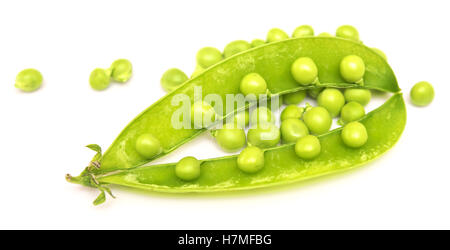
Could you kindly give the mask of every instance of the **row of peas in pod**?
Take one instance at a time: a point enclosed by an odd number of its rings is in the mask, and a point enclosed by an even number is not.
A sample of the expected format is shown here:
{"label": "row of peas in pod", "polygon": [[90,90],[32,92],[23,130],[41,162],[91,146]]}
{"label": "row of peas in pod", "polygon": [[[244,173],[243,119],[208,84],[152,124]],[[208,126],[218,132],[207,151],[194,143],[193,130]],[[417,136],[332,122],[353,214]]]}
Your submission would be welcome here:
{"label": "row of peas in pod", "polygon": [[[212,47],[204,47],[199,50],[196,55],[196,63],[197,65],[191,77],[195,77],[211,66],[229,57],[252,48],[260,46],[268,43],[282,41],[290,38],[286,32],[278,28],[270,29],[267,34],[266,40],[260,39],[255,39],[250,42],[243,40],[235,40],[226,45],[222,53],[219,49]],[[189,78],[183,71],[177,68],[171,68],[165,72],[161,78],[161,84],[164,90],[168,92],[172,91],[177,87],[187,81]],[[336,37],[353,40],[359,42],[359,33],[355,27],[348,25],[342,25],[336,31]],[[306,37],[310,37],[314,36],[314,29],[309,25],[301,25],[294,30],[291,37],[293,38]],[[380,50],[376,48],[372,49],[386,59],[385,54]],[[325,37],[333,35],[327,33],[322,33],[317,36]]]}
{"label": "row of peas in pod", "polygon": [[[191,77],[197,76],[207,68],[230,56],[267,43],[281,41],[289,38],[289,35],[284,31],[278,28],[273,28],[267,32],[266,40],[259,39],[255,39],[250,42],[243,40],[239,40],[233,41],[226,45],[223,52],[213,47],[204,47],[197,52],[196,59],[197,65]],[[427,82],[423,81],[416,84],[410,91],[411,102],[417,106],[425,106],[431,103],[434,97],[434,88]],[[350,56],[341,62],[347,65],[341,72],[344,79],[350,82],[356,82],[362,78],[358,77],[365,71],[364,64],[361,59],[355,56]],[[161,78],[161,84],[164,90],[168,92],[172,91],[190,78],[181,70],[176,68],[171,68],[165,72]],[[347,39],[357,42],[361,42],[358,30],[354,27],[350,25],[342,25],[335,31],[335,36],[340,38]],[[311,37],[315,35],[314,30],[310,25],[301,25],[294,30],[291,37],[293,38],[306,37]],[[309,96],[316,98],[322,89],[315,88],[307,91]],[[384,52],[377,48],[371,49],[387,61],[387,57]],[[293,76],[301,82],[309,82],[309,79],[303,79],[307,77],[300,75]],[[331,37],[332,35],[326,32],[316,35],[320,37]],[[298,64],[307,62],[308,58],[304,58],[296,63]],[[306,70],[314,71],[314,67],[310,67]]]}

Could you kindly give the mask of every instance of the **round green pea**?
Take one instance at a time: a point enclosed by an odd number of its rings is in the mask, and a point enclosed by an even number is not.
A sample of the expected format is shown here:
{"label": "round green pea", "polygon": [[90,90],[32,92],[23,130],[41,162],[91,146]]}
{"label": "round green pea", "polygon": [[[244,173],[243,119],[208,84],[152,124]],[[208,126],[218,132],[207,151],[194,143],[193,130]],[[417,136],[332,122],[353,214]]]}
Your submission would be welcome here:
{"label": "round green pea", "polygon": [[341,91],[333,88],[327,88],[320,93],[317,99],[318,103],[318,105],[327,109],[331,116],[332,117],[337,117],[345,103],[345,99],[344,96]]}
{"label": "round green pea", "polygon": [[238,150],[244,146],[246,142],[246,137],[244,129],[238,126],[233,123],[227,123],[221,129],[217,130],[217,132],[215,136],[215,138],[220,147],[224,150],[228,152],[233,152]]}
{"label": "round green pea", "polygon": [[216,114],[214,108],[209,104],[203,101],[197,101],[192,105],[191,110],[191,120],[193,124],[196,129],[204,128],[208,127],[214,123],[216,119]]}
{"label": "round green pea", "polygon": [[153,158],[155,156],[161,153],[162,151],[162,147],[158,139],[156,138],[151,134],[141,134],[137,139],[135,144],[135,148],[138,153],[143,157],[147,159]]}
{"label": "round green pea", "polygon": [[311,135],[307,135],[303,137],[302,137],[296,142],[295,147],[294,149],[297,156],[305,160],[310,160],[315,158],[320,154],[321,150],[321,145],[319,139],[315,136]]}
{"label": "round green pea", "polygon": [[368,138],[368,136],[367,131],[365,127],[362,123],[355,121],[353,121],[344,126],[341,132],[341,137],[345,145],[349,147],[356,148],[358,148],[362,146],[367,142]]}
{"label": "round green pea", "polygon": [[92,71],[89,79],[90,85],[94,90],[103,90],[107,88],[110,84],[110,75],[109,71],[99,68],[97,68]]}
{"label": "round green pea", "polygon": [[299,119],[302,117],[304,110],[304,108],[299,107],[295,105],[289,105],[281,112],[280,119],[281,121],[285,121],[284,120],[293,118],[295,119]]}
{"label": "round green pea", "polygon": [[313,83],[317,80],[318,74],[318,70],[316,65],[312,59],[308,57],[302,57],[300,58],[299,58],[292,64],[291,69],[291,73],[294,78],[297,82],[298,83],[302,85],[308,85]]}
{"label": "round green pea", "polygon": [[237,167],[242,171],[246,173],[255,173],[261,170],[264,166],[264,152],[259,148],[254,146],[250,146],[242,150],[242,151],[237,158]]}
{"label": "round green pea", "polygon": [[266,42],[267,41],[268,43],[280,41],[290,38],[289,37],[286,32],[278,28],[274,28],[268,31]]}
{"label": "round green pea", "polygon": [[242,52],[251,48],[251,44],[246,41],[242,40],[237,40],[232,42],[231,42],[227,45],[226,46],[223,53],[225,58],[229,57],[235,54]]}
{"label": "round green pea", "polygon": [[336,31],[336,36],[342,38],[348,39],[356,41],[359,41],[359,34],[358,30],[354,27],[350,25],[341,25]]}
{"label": "round green pea", "polygon": [[417,106],[426,106],[430,104],[433,100],[435,95],[433,87],[430,83],[425,81],[422,81],[414,85],[410,92],[410,95],[412,103]]}
{"label": "round green pea", "polygon": [[361,119],[365,114],[365,112],[364,108],[360,103],[352,101],[346,104],[342,107],[341,114],[341,120],[344,124]]}
{"label": "round green pea", "polygon": [[298,119],[292,118],[291,118],[282,121],[280,128],[282,141],[285,143],[291,143],[295,142],[302,137],[303,137],[309,134],[309,131],[307,127],[304,122]]}
{"label": "round green pea", "polygon": [[263,106],[261,106],[252,111],[252,112],[250,115],[250,123],[252,126],[255,125],[262,123],[275,123],[275,120],[273,112],[268,108]]}
{"label": "round green pea", "polygon": [[170,92],[172,91],[182,84],[188,80],[188,78],[186,74],[182,71],[176,68],[171,68],[164,73],[161,78],[160,83],[162,87],[165,91]]}
{"label": "round green pea", "polygon": [[248,132],[247,137],[249,145],[256,146],[262,148],[267,148],[272,147],[278,144],[280,140],[280,132],[279,128],[275,125],[271,123],[262,123],[257,125],[250,128]]}
{"label": "round green pea", "polygon": [[385,53],[381,50],[377,48],[372,48],[373,51],[379,55],[385,60],[387,61],[387,57]]}
{"label": "round green pea", "polygon": [[299,91],[283,95],[283,103],[287,105],[294,104],[298,104],[302,102],[306,96],[306,92],[305,90],[301,90]]}
{"label": "round green pea", "polygon": [[332,119],[329,113],[326,108],[320,107],[312,107],[304,113],[303,118],[304,121],[308,128],[311,133],[319,135],[327,132],[331,129]]}
{"label": "round green pea", "polygon": [[307,92],[308,96],[309,96],[314,99],[316,99],[321,92],[322,92],[324,88],[319,87],[315,87],[317,88],[309,89]]}
{"label": "round green pea", "polygon": [[42,74],[37,70],[35,69],[26,69],[19,72],[19,73],[16,78],[15,85],[15,87],[25,92],[32,92],[40,88],[42,84],[43,80]]}
{"label": "round green pea", "polygon": [[256,73],[249,73],[241,80],[240,87],[240,91],[246,96],[250,94],[256,95],[258,99],[259,95],[263,95],[267,94],[267,84],[263,77]]}
{"label": "round green pea", "polygon": [[176,176],[181,179],[185,181],[191,181],[197,179],[200,175],[200,161],[193,157],[189,156],[183,158],[176,164],[175,171]]}
{"label": "round green pea", "polygon": [[313,28],[309,25],[302,25],[298,27],[294,30],[292,37],[296,38],[301,37],[303,37],[314,36],[314,32]]}
{"label": "round green pea", "polygon": [[364,106],[365,106],[370,102],[371,98],[372,95],[370,90],[366,89],[350,88],[346,89],[345,88],[344,95],[346,102],[353,102],[351,101],[357,102]]}
{"label": "round green pea", "polygon": [[233,117],[233,123],[242,128],[244,128],[249,125],[249,111],[247,110],[239,112]]}
{"label": "round green pea", "polygon": [[332,35],[326,32],[323,32],[319,34],[318,37],[332,37]]}
{"label": "round green pea", "polygon": [[111,73],[111,77],[116,81],[122,83],[126,82],[131,78],[132,74],[132,65],[130,61],[126,59],[119,59],[115,61],[111,65],[110,69]]}
{"label": "round green pea", "polygon": [[251,41],[251,45],[253,48],[256,47],[260,46],[265,44],[265,41],[261,39],[255,39]]}
{"label": "round green pea", "polygon": [[355,83],[361,81],[365,73],[365,66],[364,61],[358,56],[354,55],[350,55],[343,58],[340,64],[340,71],[342,78],[348,82],[350,82]]}
{"label": "round green pea", "polygon": [[218,49],[211,47],[204,47],[198,51],[196,56],[197,64],[203,68],[207,68],[217,63],[222,60],[222,54]]}

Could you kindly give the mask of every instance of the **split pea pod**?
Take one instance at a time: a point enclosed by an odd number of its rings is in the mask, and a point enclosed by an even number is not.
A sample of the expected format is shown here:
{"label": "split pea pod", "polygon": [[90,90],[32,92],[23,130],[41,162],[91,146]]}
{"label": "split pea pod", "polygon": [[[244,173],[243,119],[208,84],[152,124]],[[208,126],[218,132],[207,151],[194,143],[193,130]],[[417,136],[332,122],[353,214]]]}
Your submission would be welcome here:
{"label": "split pea pod", "polygon": [[[218,94],[224,101],[227,94],[240,94],[239,86],[243,77],[250,73],[257,73],[265,79],[270,97],[318,87],[334,87],[345,88],[356,87],[356,84],[346,82],[341,76],[339,67],[342,59],[349,55],[357,55],[364,61],[366,68],[363,80],[363,88],[374,89],[389,92],[399,92],[399,88],[394,74],[387,62],[369,48],[359,43],[339,38],[319,37],[306,37],[285,40],[259,46],[229,57],[209,68],[196,77],[187,81],[178,88],[155,103],[135,118],[121,133],[101,158],[100,168],[94,168],[93,173],[106,173],[114,170],[135,168],[167,154],[205,131],[206,129],[185,128],[177,129],[171,125],[172,114],[180,107],[173,104],[174,97],[178,94],[184,94],[194,101],[194,87],[201,87],[203,96],[210,94]],[[310,57],[318,67],[318,82],[314,85],[299,85],[293,77],[290,71],[291,66],[296,59],[302,57]],[[160,143],[162,149],[160,153],[151,158],[142,157],[135,149],[136,141],[141,134],[151,133]],[[239,107],[228,113],[224,110],[218,120],[223,119],[247,107]]]}

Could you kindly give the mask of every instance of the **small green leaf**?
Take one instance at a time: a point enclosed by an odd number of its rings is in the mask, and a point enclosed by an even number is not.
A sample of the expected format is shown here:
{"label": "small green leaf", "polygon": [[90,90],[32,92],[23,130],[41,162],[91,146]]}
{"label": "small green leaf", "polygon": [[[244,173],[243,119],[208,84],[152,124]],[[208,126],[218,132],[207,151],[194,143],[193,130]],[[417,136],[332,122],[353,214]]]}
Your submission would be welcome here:
{"label": "small green leaf", "polygon": [[106,200],[106,196],[104,191],[103,190],[93,203],[95,206],[99,205],[105,202]]}
{"label": "small green leaf", "polygon": [[92,161],[98,161],[96,162],[101,163],[102,158],[102,154],[101,153],[97,153],[93,158]]}
{"label": "small green leaf", "polygon": [[89,144],[91,145],[87,145],[86,147],[100,154],[101,154],[102,150],[100,146],[96,144]]}

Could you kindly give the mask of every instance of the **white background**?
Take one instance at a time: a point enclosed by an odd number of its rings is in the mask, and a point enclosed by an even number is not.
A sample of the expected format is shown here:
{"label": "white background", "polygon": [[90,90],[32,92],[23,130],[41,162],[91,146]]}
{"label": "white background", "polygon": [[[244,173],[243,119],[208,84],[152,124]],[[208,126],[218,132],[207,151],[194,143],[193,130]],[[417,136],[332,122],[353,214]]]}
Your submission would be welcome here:
{"label": "white background", "polygon": [[[448,30],[449,16],[446,1],[169,1],[16,1],[0,2],[0,228],[47,229],[51,228],[124,229],[409,229],[450,228],[450,177],[448,124],[450,36]],[[144,109],[164,95],[159,83],[160,76],[169,67],[178,67],[190,74],[194,70],[196,50],[204,46],[213,46],[222,49],[230,40],[264,38],[271,27],[279,27],[290,33],[300,24],[311,24],[317,33],[326,31],[332,33],[342,24],[351,24],[357,27],[364,43],[382,49],[387,55],[406,97],[412,85],[422,79],[434,83],[436,100],[428,108],[416,108],[408,103],[408,120],[406,129],[398,144],[383,157],[361,169],[304,183],[274,189],[217,195],[169,195],[136,191],[113,187],[117,200],[109,199],[103,206],[95,207],[91,203],[99,191],[67,183],[63,177],[67,173],[77,175],[93,156],[93,152],[82,146],[95,142],[106,149],[127,123]],[[95,67],[108,67],[113,60],[124,57],[132,61],[135,76],[125,85],[113,84],[107,91],[97,92],[89,88],[88,76]],[[173,162],[189,154],[204,158],[224,155],[206,134],[157,162]],[[13,87],[16,74],[29,66],[39,69],[45,77],[44,88],[30,94],[20,92]]]}

